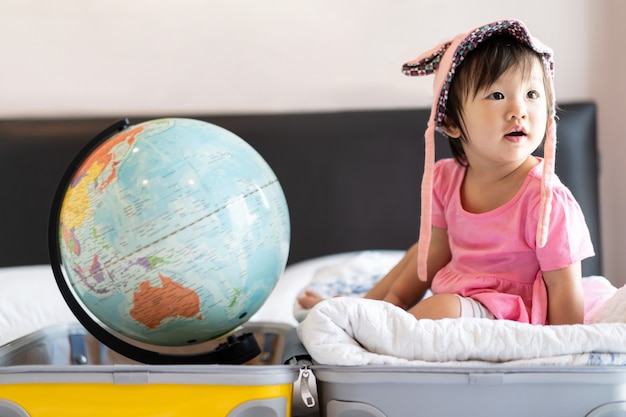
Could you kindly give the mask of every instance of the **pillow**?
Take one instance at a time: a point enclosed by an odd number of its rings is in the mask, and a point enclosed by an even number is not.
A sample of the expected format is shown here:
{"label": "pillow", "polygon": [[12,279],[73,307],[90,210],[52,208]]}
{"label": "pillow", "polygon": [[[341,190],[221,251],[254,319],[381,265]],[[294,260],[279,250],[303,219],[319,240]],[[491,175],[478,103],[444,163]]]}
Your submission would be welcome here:
{"label": "pillow", "polygon": [[76,318],[66,304],[57,286],[51,267],[47,265],[39,265],[35,266],[25,266],[0,268],[0,346],[20,337],[54,324],[77,322]]}

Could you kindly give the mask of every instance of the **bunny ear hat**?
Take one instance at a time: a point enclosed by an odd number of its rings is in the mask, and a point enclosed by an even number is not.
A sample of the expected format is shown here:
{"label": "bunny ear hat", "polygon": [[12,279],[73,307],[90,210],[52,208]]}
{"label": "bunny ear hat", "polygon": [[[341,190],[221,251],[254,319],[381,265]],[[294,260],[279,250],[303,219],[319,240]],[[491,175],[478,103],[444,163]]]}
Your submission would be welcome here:
{"label": "bunny ear hat", "polygon": [[406,76],[421,76],[434,74],[434,94],[430,117],[425,134],[425,159],[421,190],[421,213],[418,261],[418,275],[423,281],[427,280],[427,266],[428,250],[431,238],[431,223],[433,176],[435,160],[435,130],[441,129],[444,121],[449,89],[457,68],[468,54],[484,41],[495,35],[506,34],[531,48],[541,57],[547,76],[552,113],[549,115],[544,146],[544,163],[542,177],[540,210],[536,241],[538,247],[545,246],[548,236],[551,209],[552,187],[554,172],[556,145],[555,99],[553,78],[554,72],[553,52],[530,34],[522,22],[515,20],[505,20],[484,25],[469,32],[457,36],[453,39],[439,45],[415,59],[404,64],[402,70]]}

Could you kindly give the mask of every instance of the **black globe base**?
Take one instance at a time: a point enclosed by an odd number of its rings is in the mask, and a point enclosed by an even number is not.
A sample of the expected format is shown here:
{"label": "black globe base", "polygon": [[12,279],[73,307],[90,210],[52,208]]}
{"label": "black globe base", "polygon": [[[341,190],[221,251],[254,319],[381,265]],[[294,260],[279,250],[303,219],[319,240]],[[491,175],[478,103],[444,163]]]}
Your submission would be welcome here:
{"label": "black globe base", "polygon": [[232,335],[228,337],[226,342],[221,343],[215,350],[218,363],[223,364],[242,364],[251,360],[260,354],[261,350],[253,333],[244,333],[240,335]]}

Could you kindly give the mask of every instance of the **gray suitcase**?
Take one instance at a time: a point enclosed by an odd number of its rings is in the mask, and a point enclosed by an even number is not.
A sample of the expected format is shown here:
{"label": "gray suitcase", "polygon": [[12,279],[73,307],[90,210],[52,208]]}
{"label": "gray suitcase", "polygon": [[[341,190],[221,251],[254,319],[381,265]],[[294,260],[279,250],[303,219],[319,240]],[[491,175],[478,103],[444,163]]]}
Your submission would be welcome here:
{"label": "gray suitcase", "polygon": [[[312,398],[316,401],[321,417],[408,417],[412,416],[443,417],[471,416],[492,417],[626,417],[626,368],[622,366],[540,366],[516,367],[504,365],[464,367],[459,366],[329,366],[311,364],[309,381],[303,377],[299,385],[315,385],[317,390],[311,390],[311,398],[304,395],[302,399]],[[311,361],[303,345],[292,339],[293,334],[288,334],[288,340],[294,343],[285,350],[302,364]]]}
{"label": "gray suitcase", "polygon": [[317,383],[321,417],[386,417],[433,416],[442,417],[465,416],[498,417],[626,417],[626,370],[621,367],[595,367],[591,366],[510,368],[506,367],[471,368],[455,367],[334,367],[314,366],[313,370]]}

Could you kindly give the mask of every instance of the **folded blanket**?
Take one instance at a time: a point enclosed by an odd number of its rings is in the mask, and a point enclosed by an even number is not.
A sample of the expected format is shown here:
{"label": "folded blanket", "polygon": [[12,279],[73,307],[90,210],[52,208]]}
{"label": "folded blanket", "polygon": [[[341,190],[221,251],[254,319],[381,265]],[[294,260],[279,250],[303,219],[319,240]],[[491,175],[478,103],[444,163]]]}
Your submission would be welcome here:
{"label": "folded blanket", "polygon": [[452,364],[472,365],[478,363],[519,365],[544,364],[626,364],[626,289],[622,288],[607,299],[586,309],[590,313],[589,324],[550,326],[540,326],[510,321],[468,318],[436,320],[417,320],[407,312],[386,302],[346,297],[328,299],[317,305],[298,327],[298,335],[316,363],[328,365],[356,365],[393,364],[397,365]]}

